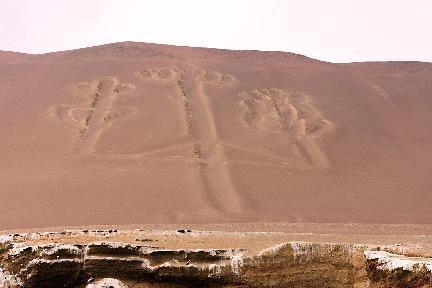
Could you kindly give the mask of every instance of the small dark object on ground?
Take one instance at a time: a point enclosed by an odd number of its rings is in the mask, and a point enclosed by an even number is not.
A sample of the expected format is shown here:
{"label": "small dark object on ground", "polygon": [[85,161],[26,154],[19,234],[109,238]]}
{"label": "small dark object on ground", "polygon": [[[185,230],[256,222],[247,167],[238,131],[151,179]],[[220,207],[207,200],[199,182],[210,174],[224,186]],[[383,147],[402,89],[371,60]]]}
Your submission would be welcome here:
{"label": "small dark object on ground", "polygon": [[178,233],[189,233],[193,231],[189,229],[186,230],[182,229],[181,229],[177,230]]}

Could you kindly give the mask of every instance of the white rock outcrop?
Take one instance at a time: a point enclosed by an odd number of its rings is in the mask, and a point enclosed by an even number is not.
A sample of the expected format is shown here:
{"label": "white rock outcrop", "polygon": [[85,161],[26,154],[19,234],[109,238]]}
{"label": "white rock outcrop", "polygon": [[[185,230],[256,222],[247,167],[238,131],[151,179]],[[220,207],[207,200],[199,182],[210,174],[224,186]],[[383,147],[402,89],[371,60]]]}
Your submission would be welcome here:
{"label": "white rock outcrop", "polygon": [[17,276],[13,275],[1,268],[0,269],[0,288],[14,288],[21,287],[21,283],[20,279]]}
{"label": "white rock outcrop", "polygon": [[370,260],[374,260],[374,259],[378,260],[379,265],[377,269],[381,269],[394,270],[400,268],[411,271],[424,267],[429,271],[432,272],[432,258],[416,257],[411,257],[400,255],[395,254],[384,251],[364,251],[366,259]]}
{"label": "white rock outcrop", "polygon": [[106,278],[102,279],[93,283],[88,284],[86,287],[87,288],[128,288],[128,286],[124,284],[120,281],[116,279],[112,278]]}

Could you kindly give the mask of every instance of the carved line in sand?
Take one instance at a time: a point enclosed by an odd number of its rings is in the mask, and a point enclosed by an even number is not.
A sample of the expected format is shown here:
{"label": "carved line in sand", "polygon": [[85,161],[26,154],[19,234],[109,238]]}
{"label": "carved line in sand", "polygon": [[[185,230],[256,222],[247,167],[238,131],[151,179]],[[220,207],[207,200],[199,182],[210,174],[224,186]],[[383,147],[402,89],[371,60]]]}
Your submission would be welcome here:
{"label": "carved line in sand", "polygon": [[205,112],[201,114],[207,119],[200,119],[207,124],[200,129],[206,130],[201,132],[206,134],[205,148],[206,154],[199,150],[201,162],[207,164],[202,167],[203,178],[213,201],[219,209],[224,208],[225,212],[244,212],[245,210],[243,202],[233,183],[229,168],[227,165],[228,161],[225,154],[224,147],[220,143],[220,138],[217,131],[215,117],[211,108],[210,99],[206,93],[206,86],[211,85],[222,85],[233,84],[235,80],[233,76],[216,72],[207,72],[195,66],[192,66],[194,72],[196,92],[199,105],[198,109]]}
{"label": "carved line in sand", "polygon": [[[216,209],[221,210],[225,208],[226,212],[242,210],[242,202],[232,182],[224,150],[225,148],[241,150],[250,153],[259,154],[284,165],[290,165],[289,161],[264,149],[263,151],[251,150],[221,141],[218,135],[213,113],[210,107],[209,98],[205,92],[206,86],[223,85],[222,88],[235,83],[236,79],[232,76],[216,72],[208,72],[191,65],[186,65],[185,71],[190,70],[193,77],[186,79],[187,74],[179,66],[172,70],[154,69],[147,69],[140,73],[148,79],[174,83],[179,97],[179,107],[182,111],[186,133],[191,143],[193,155],[200,169],[201,179],[206,191],[205,199],[213,205]],[[240,94],[240,105],[245,110],[244,119],[249,127],[265,133],[275,133],[287,136],[290,142],[294,144],[301,159],[305,161],[308,166],[321,167],[328,167],[330,163],[325,153],[318,143],[317,138],[330,132],[333,126],[331,122],[327,120],[313,104],[312,100],[309,96],[299,93],[289,93],[283,89],[272,88],[270,89],[258,89]],[[256,163],[252,161],[241,161],[237,164],[273,166],[275,163]],[[194,112],[202,111],[198,120]],[[223,201],[219,199],[229,199],[229,201]]]}
{"label": "carved line in sand", "polygon": [[178,73],[174,69],[166,68],[145,68],[139,72],[142,77],[142,78],[150,80],[171,81],[176,77]]}
{"label": "carved line in sand", "polygon": [[267,88],[263,89],[256,89],[248,92],[244,92],[240,94],[241,99],[240,104],[244,110],[243,119],[248,127],[267,133],[286,135],[295,146],[299,154],[306,160],[309,165],[324,167],[330,166],[330,163],[325,153],[316,141],[318,137],[328,134],[332,130],[333,126],[313,104],[312,99],[307,95],[300,93],[291,93],[282,89],[274,88]]}
{"label": "carved line in sand", "polygon": [[93,83],[78,84],[81,86],[88,86],[85,90],[80,92],[83,101],[74,105],[60,105],[54,106],[49,109],[50,116],[58,118],[77,130],[77,135],[73,141],[73,150],[84,156],[94,155],[96,146],[103,132],[114,120],[133,116],[138,111],[133,107],[116,107],[114,104],[119,95],[129,93],[135,88],[133,84],[121,83],[114,77],[106,76]]}
{"label": "carved line in sand", "polygon": [[216,72],[210,72],[202,71],[201,75],[200,76],[200,81],[207,83],[205,84],[216,85],[229,85],[234,84],[236,80],[234,76],[228,74]]}
{"label": "carved line in sand", "polygon": [[[233,76],[215,72],[209,72],[199,69],[195,66],[188,64],[184,64],[181,68],[179,64],[174,69],[162,68],[146,68],[139,73],[146,80],[156,80],[162,83],[171,83],[175,88],[187,138],[190,143],[191,152],[194,160],[200,172],[200,180],[204,191],[203,200],[216,210],[220,211],[238,213],[242,211],[242,207],[240,199],[233,186],[229,172],[226,166],[226,161],[222,146],[218,144],[218,137],[215,124],[214,117],[210,108],[208,97],[204,92],[204,85],[215,85],[228,84],[234,81]],[[204,111],[201,113],[195,113],[198,111]],[[173,149],[178,148],[176,145]]]}

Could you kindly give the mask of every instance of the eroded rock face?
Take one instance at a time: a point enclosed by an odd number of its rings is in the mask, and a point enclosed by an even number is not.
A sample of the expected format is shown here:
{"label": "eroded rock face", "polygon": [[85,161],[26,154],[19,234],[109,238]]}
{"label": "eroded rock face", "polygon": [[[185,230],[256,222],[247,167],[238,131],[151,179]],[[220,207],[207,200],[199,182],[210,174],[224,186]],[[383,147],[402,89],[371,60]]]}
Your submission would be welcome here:
{"label": "eroded rock face", "polygon": [[137,287],[357,287],[432,287],[431,282],[432,259],[421,257],[410,257],[396,254],[363,245],[310,243],[306,242],[289,242],[265,249],[257,253],[250,253],[245,249],[172,249],[127,243],[106,241],[81,244],[37,243],[30,241],[17,241],[22,235],[3,237],[0,243],[0,288],[31,287],[41,288],[48,287],[112,288]]}
{"label": "eroded rock face", "polygon": [[371,287],[432,287],[432,259],[430,258],[402,256],[384,251],[365,251],[366,263],[366,269],[368,277],[371,281]]}
{"label": "eroded rock face", "polygon": [[105,278],[87,285],[86,288],[128,288],[128,286],[127,286],[120,281],[116,279],[110,278]]}
{"label": "eroded rock face", "polygon": [[16,275],[11,275],[8,271],[4,271],[6,270],[0,268],[0,287],[3,288],[9,288],[18,287],[21,285],[21,281],[20,280]]}

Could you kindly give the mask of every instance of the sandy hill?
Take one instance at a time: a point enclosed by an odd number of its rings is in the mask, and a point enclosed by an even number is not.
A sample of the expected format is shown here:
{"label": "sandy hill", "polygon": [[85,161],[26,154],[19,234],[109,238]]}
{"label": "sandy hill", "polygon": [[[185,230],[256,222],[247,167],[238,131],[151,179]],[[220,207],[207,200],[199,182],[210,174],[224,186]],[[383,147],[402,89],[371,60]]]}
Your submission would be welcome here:
{"label": "sandy hill", "polygon": [[82,49],[38,55],[0,52],[0,229],[95,224],[247,222],[352,222],[375,223],[432,223],[431,203],[432,199],[432,64],[416,62],[386,62],[333,64],[290,53],[249,51],[235,51],[126,42]]}

